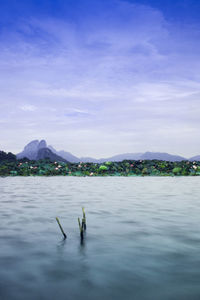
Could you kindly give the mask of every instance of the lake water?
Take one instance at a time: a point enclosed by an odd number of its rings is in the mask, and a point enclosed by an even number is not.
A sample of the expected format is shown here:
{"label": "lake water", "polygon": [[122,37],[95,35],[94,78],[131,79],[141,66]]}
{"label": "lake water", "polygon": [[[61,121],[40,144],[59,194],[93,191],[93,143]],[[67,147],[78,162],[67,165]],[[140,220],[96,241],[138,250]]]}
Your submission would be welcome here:
{"label": "lake water", "polygon": [[[158,300],[184,299],[191,300],[200,299],[200,177],[105,177],[95,178],[81,177],[10,177],[0,179],[0,300],[7,300],[43,300],[65,299],[72,300],[91,300],[106,299],[122,300],[145,299]],[[87,222],[87,231],[83,245],[80,240],[77,218],[82,216],[81,206],[85,207]],[[57,215],[68,237],[64,242],[56,220]]]}

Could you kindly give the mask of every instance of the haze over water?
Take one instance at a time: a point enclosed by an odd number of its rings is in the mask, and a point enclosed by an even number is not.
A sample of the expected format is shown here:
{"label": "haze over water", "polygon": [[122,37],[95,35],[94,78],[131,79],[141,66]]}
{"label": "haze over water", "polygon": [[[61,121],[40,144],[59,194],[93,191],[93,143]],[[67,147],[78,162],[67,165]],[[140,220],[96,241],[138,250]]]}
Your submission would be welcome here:
{"label": "haze over water", "polygon": [[[0,178],[0,218],[1,222],[0,231],[0,299],[5,300],[42,299],[46,300],[57,299],[124,299],[128,300],[137,299],[200,299],[200,257],[199,253],[200,237],[199,217],[200,213],[199,185],[200,177],[178,177],[172,178],[150,177],[134,177],[130,178],[122,177],[91,178],[65,177],[12,177],[8,178]],[[77,218],[82,215],[81,206],[85,206],[87,221],[87,233],[83,245],[80,242]],[[65,242],[54,218],[58,216],[68,237]]]}

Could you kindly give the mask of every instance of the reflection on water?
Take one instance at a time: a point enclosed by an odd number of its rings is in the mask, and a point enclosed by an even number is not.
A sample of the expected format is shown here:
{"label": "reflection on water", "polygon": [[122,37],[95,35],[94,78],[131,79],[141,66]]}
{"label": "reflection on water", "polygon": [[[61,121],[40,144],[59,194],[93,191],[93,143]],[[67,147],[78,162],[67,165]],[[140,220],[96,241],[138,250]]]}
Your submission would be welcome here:
{"label": "reflection on water", "polygon": [[[62,177],[31,177],[23,178],[12,178],[0,178],[0,218],[1,222],[0,231],[0,299],[6,300],[53,299],[80,299],[84,300],[105,299],[143,299],[200,299],[200,256],[199,252],[200,244],[200,227],[199,223],[200,209],[200,177],[161,178],[157,177],[129,178],[118,177],[94,178]],[[87,232],[84,242],[80,241],[77,218],[82,216],[81,206],[86,208],[87,224]],[[68,237],[64,241],[55,219],[57,215]]]}

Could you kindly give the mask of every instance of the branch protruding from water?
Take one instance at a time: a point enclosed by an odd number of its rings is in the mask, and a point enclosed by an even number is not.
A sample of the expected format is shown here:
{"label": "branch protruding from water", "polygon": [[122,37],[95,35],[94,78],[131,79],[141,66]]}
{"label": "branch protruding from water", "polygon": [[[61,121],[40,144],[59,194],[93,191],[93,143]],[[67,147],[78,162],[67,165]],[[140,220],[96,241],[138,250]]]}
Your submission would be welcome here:
{"label": "branch protruding from water", "polygon": [[86,217],[84,207],[82,207],[83,216],[82,221],[82,226],[85,231],[86,229]]}
{"label": "branch protruding from water", "polygon": [[81,240],[85,239],[84,238],[83,229],[83,227],[80,221],[80,218],[78,218],[79,227]]}
{"label": "branch protruding from water", "polygon": [[67,237],[67,236],[64,231],[62,227],[58,218],[57,216],[56,219],[56,220],[64,237],[65,240]]}

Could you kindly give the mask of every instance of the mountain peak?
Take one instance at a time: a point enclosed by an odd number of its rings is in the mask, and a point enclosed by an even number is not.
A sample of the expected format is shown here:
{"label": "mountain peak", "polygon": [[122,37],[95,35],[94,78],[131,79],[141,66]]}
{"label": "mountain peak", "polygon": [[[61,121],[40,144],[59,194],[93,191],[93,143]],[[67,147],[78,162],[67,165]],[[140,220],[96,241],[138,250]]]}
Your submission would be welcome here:
{"label": "mountain peak", "polygon": [[46,148],[46,141],[44,140],[38,141],[40,140],[34,140],[30,142],[25,146],[23,151],[18,154],[17,153],[17,158],[20,159],[25,157],[29,159],[34,160],[36,159],[38,150],[42,148]]}
{"label": "mountain peak", "polygon": [[39,140],[34,140],[30,142],[24,147],[24,150],[30,149],[34,149],[32,148],[36,149],[38,147],[39,141]]}
{"label": "mountain peak", "polygon": [[45,148],[47,147],[47,144],[45,140],[41,140],[38,145],[38,149]]}

